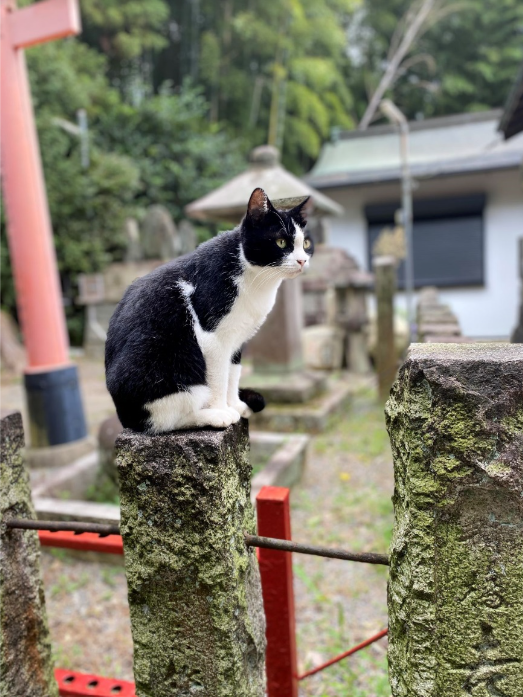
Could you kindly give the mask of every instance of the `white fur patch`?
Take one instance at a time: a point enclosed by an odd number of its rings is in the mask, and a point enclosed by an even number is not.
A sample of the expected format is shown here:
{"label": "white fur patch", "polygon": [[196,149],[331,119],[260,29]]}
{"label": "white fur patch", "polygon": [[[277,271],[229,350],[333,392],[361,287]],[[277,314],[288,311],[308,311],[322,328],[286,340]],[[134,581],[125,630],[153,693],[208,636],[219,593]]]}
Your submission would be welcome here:
{"label": "white fur patch", "polygon": [[191,427],[196,425],[196,419],[195,414],[207,406],[210,396],[210,389],[205,385],[191,387],[188,391],[175,393],[144,405],[150,414],[149,426],[152,433],[158,433]]}
{"label": "white fur patch", "polygon": [[303,229],[293,220],[295,230],[294,243],[294,247],[293,251],[289,256],[298,268],[300,266],[296,262],[305,262],[303,265],[303,269],[308,269],[310,257],[305,251],[304,246],[305,237]]}

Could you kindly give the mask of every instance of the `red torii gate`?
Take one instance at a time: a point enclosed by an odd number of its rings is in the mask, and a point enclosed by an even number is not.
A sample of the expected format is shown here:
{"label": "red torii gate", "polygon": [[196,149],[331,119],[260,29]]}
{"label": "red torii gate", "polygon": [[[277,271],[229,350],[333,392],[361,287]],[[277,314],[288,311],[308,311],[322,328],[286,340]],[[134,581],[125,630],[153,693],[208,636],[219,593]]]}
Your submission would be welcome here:
{"label": "red torii gate", "polygon": [[23,48],[80,32],[81,26],[77,0],[47,0],[20,9],[16,8],[15,0],[0,0],[0,37],[2,70],[0,82],[1,111],[0,142],[3,193],[5,202],[9,245],[17,298],[17,305],[28,356],[28,365],[25,372],[25,384],[31,427],[31,443],[33,447],[64,444],[87,436],[76,366],[69,361],[67,334],[49,212]]}

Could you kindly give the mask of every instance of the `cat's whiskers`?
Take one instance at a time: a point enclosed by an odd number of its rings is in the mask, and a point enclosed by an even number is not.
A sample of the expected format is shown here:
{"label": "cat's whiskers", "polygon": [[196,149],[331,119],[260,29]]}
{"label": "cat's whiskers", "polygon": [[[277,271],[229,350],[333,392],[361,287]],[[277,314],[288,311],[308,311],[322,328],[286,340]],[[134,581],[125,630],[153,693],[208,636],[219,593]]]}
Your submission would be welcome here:
{"label": "cat's whiskers", "polygon": [[272,263],[262,268],[261,272],[252,279],[251,286],[249,290],[252,292],[256,290],[260,290],[265,284],[269,284],[277,278],[281,277],[281,274],[279,270],[281,268],[279,264]]}

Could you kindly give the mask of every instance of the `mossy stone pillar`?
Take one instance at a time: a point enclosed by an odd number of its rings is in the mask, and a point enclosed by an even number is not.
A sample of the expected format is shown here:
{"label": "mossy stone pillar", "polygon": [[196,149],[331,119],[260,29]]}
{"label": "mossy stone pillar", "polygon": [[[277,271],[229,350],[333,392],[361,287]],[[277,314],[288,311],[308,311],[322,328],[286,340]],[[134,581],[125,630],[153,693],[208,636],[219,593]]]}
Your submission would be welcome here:
{"label": "mossy stone pillar", "polygon": [[260,580],[255,550],[244,545],[244,532],[255,533],[255,520],[250,498],[251,467],[248,458],[248,422],[243,421],[222,431],[197,430],[150,436],[125,430],[118,438],[116,445],[121,497],[121,529],[123,537],[134,649],[134,670],[137,696],[142,697],[263,697],[265,688],[265,629]]}
{"label": "mossy stone pillar", "polygon": [[54,675],[44,595],[40,569],[40,547],[37,531],[6,528],[4,522],[10,518],[37,519],[32,502],[29,479],[22,460],[22,449],[25,445],[21,414],[14,411],[1,419],[0,452],[0,630],[0,697],[58,697],[58,687]]}
{"label": "mossy stone pillar", "polygon": [[377,332],[376,355],[376,367],[378,379],[378,388],[380,401],[384,403],[388,397],[397,372],[397,362],[394,332],[394,297],[396,289],[396,263],[393,256],[379,256],[374,258],[373,263],[375,278],[375,287],[377,310]]}
{"label": "mossy stone pillar", "polygon": [[413,344],[385,407],[394,460],[395,484],[394,502],[395,522],[390,561],[389,598],[389,670],[393,697],[521,697],[523,693],[523,347],[515,344]]}

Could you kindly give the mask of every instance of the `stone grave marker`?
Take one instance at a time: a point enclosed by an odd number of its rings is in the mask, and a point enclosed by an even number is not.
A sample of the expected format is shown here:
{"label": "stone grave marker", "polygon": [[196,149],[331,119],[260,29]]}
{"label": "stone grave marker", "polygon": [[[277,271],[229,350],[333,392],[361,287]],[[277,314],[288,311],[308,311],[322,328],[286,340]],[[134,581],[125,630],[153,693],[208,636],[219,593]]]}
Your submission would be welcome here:
{"label": "stone grave marker", "polygon": [[141,244],[143,252],[143,257],[148,260],[157,260],[167,261],[179,255],[179,249],[178,232],[174,222],[167,208],[164,206],[156,204],[149,207],[142,224]]}
{"label": "stone grave marker", "polygon": [[[321,244],[316,246],[311,266],[303,280],[305,308],[305,325],[304,344],[307,364],[316,368],[338,368],[346,367],[353,372],[367,374],[370,370],[367,330],[368,319],[367,306],[367,293],[372,287],[373,279],[372,275],[360,269],[354,259],[343,250]],[[323,353],[340,357],[336,363],[323,362],[318,354]]]}
{"label": "stone grave marker", "polygon": [[124,262],[133,262],[142,261],[144,257],[143,251],[140,240],[140,231],[138,221],[134,218],[127,218],[124,224],[124,230],[127,246]]}
{"label": "stone grave marker", "polygon": [[195,250],[198,245],[196,230],[193,224],[189,220],[183,219],[178,226],[178,251],[179,255],[185,255]]}

